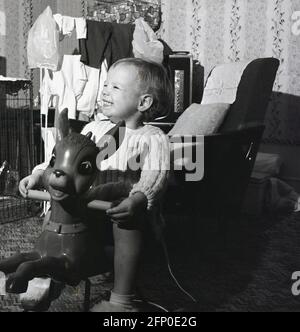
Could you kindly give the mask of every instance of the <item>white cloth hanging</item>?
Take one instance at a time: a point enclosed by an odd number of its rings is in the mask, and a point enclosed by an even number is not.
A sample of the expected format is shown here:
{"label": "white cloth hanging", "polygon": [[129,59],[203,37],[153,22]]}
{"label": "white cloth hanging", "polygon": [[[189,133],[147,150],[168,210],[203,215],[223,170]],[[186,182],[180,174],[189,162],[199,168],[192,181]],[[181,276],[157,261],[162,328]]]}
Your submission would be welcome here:
{"label": "white cloth hanging", "polygon": [[104,88],[105,81],[107,80],[108,72],[108,66],[106,58],[102,63],[101,68],[99,83],[99,88],[97,98],[97,105],[101,107],[101,95]]}
{"label": "white cloth hanging", "polygon": [[100,104],[101,96],[104,87],[104,83],[107,79],[108,67],[107,62],[105,59],[101,66],[101,70],[87,66],[85,66],[87,77],[87,82],[82,95],[77,102],[77,110],[83,113],[89,117],[93,115],[95,108]]}
{"label": "white cloth hanging", "polygon": [[[43,97],[42,100],[42,109],[47,112],[51,96],[58,96],[58,111],[60,112],[66,108],[69,110],[69,119],[76,119],[76,111],[82,112],[89,116],[93,115],[97,103],[99,103],[101,95],[107,75],[108,69],[106,59],[103,63],[101,69],[101,76],[99,69],[93,68],[85,65],[80,61],[81,55],[64,55],[62,66],[60,71],[51,73],[47,70],[42,84],[41,93]],[[42,115],[46,113],[42,111]]]}
{"label": "white cloth hanging", "polygon": [[58,110],[60,113],[63,109],[68,108],[69,110],[69,119],[76,119],[76,98],[82,95],[85,86],[87,81],[87,77],[86,72],[84,66],[80,61],[80,55],[73,56],[65,55],[63,59],[61,70],[56,72],[52,72],[46,71],[42,86],[42,90],[41,94],[45,97],[43,103],[48,105],[50,100],[51,96],[58,96]]}
{"label": "white cloth hanging", "polygon": [[75,18],[75,24],[77,36],[77,39],[86,39],[87,37],[87,26],[86,19],[82,17],[78,17],[80,18]]}
{"label": "white cloth hanging", "polygon": [[71,36],[71,35],[75,28],[76,28],[77,39],[86,39],[87,37],[87,28],[86,19],[82,17],[78,17],[78,18],[68,16],[64,16],[60,14],[55,14],[53,16],[59,28],[60,33],[64,36]]}

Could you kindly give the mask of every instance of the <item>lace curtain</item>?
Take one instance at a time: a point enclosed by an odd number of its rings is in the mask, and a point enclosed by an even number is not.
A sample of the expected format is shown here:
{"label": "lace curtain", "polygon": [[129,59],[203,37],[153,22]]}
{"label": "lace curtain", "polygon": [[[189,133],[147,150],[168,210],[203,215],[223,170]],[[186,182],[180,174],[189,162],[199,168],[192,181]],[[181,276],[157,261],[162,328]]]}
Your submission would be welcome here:
{"label": "lace curtain", "polygon": [[195,58],[199,60],[204,67],[206,76],[214,66],[222,63],[249,60],[260,57],[277,57],[281,62],[274,88],[274,92],[267,116],[267,124],[265,140],[271,142],[287,144],[300,145],[300,36],[293,35],[291,29],[293,23],[291,19],[293,12],[300,10],[299,0],[203,0],[162,0],[163,24],[161,31],[162,36],[174,50],[189,50]]}

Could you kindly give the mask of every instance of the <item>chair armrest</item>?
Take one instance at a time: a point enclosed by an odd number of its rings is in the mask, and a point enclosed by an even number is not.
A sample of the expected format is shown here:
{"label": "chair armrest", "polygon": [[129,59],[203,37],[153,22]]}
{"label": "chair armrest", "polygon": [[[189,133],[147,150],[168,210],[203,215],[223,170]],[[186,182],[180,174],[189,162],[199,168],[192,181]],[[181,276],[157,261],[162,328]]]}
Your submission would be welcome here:
{"label": "chair armrest", "polygon": [[204,137],[208,138],[212,137],[213,138],[221,137],[228,138],[234,138],[247,135],[247,136],[252,135],[259,134],[257,135],[262,135],[265,129],[265,127],[264,125],[260,125],[252,124],[253,125],[248,125],[240,126],[240,128],[236,130],[232,130],[214,134],[206,136]]}
{"label": "chair armrest", "polygon": [[[252,124],[244,125],[239,127],[239,129],[235,130],[226,131],[209,135],[204,136],[205,138],[214,137],[233,137],[245,134],[250,134],[256,132],[260,133],[260,132],[264,133],[262,132],[266,129],[264,125]],[[203,137],[203,135],[174,135],[174,137],[183,139],[186,138],[190,138],[188,139],[199,137]],[[169,137],[173,137],[172,136],[169,135]],[[172,124],[168,124],[166,125],[170,125]],[[173,126],[175,125],[174,123]]]}
{"label": "chair armrest", "polygon": [[[183,152],[186,144],[192,149],[189,158],[195,161],[202,162],[204,165],[204,174],[218,172],[220,165],[224,164],[224,168],[236,167],[240,164],[247,165],[247,168],[252,171],[256,158],[259,147],[265,127],[263,126],[247,126],[238,130],[215,134],[207,136],[177,136],[176,139],[175,147],[171,154],[172,165],[178,165],[182,161],[183,166],[180,170],[174,168],[173,171],[176,182],[182,183],[186,181],[186,174],[190,173],[184,166],[184,158],[180,159],[180,154],[176,154],[179,158],[175,160],[175,151],[181,148]],[[199,144],[203,144],[204,140],[204,147],[202,153],[202,158],[204,155],[204,161],[199,159],[199,153],[196,149]]]}

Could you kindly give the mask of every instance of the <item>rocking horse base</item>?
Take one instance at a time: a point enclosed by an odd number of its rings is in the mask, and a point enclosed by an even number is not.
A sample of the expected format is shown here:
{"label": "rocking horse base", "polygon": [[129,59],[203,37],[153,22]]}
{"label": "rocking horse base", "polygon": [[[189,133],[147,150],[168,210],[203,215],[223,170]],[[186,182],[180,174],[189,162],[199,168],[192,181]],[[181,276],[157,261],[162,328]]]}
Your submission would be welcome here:
{"label": "rocking horse base", "polygon": [[21,304],[24,310],[28,312],[43,312],[48,310],[52,302],[60,296],[63,289],[64,289],[65,285],[61,283],[53,281],[52,279],[36,278],[29,282],[27,292],[20,295]]}

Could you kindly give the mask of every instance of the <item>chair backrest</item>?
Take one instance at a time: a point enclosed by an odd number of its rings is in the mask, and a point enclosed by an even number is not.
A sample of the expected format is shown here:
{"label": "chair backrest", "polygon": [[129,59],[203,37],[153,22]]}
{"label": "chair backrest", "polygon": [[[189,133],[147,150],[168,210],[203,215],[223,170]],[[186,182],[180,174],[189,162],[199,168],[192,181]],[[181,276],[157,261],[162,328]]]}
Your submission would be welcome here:
{"label": "chair backrest", "polygon": [[272,58],[261,58],[255,60],[248,64],[248,65],[244,71],[238,87],[236,100],[232,105],[224,122],[219,131],[220,132],[225,132],[235,130],[253,124],[260,125],[264,124],[264,122],[268,104],[269,103],[277,71],[280,63],[278,59]]}

